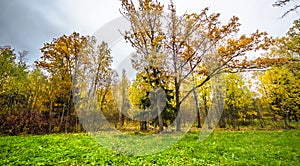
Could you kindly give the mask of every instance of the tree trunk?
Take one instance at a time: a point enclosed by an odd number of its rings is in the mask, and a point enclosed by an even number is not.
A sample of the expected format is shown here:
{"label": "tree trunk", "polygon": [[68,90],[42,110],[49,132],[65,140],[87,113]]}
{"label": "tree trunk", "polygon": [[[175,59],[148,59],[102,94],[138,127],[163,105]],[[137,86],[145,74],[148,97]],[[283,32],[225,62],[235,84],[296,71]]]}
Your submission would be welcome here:
{"label": "tree trunk", "polygon": [[118,116],[118,120],[120,124],[121,128],[124,124],[123,114],[124,108],[124,98],[123,94],[124,96],[123,91],[122,89],[121,98],[122,98],[121,101],[121,106]]}
{"label": "tree trunk", "polygon": [[51,99],[50,105],[49,118],[49,122],[50,120],[49,125],[49,133],[51,133],[52,127],[52,118],[53,104],[53,100]]}
{"label": "tree trunk", "polygon": [[[141,121],[140,122],[140,131],[146,131],[147,129],[147,121],[143,120]],[[144,113],[141,115],[143,116],[142,119],[145,119],[145,105],[144,108]]]}
{"label": "tree trunk", "polygon": [[60,132],[61,128],[63,121],[65,110],[65,106],[63,106],[62,114],[60,119],[59,130]]}
{"label": "tree trunk", "polygon": [[293,115],[296,122],[299,122],[298,118],[296,114]]}
{"label": "tree trunk", "polygon": [[209,115],[207,103],[206,97],[203,98],[204,100],[203,104],[204,102],[204,109],[206,117],[206,118],[208,129],[209,129],[213,128],[211,126],[211,117],[210,116],[212,115]]}
{"label": "tree trunk", "polygon": [[75,120],[75,132],[78,132],[78,120],[76,115]]}
{"label": "tree trunk", "polygon": [[181,131],[181,121],[180,108],[179,93],[179,85],[177,81],[175,81],[175,95],[176,101],[175,99],[176,103],[176,109],[177,115],[176,119],[177,117],[176,124],[176,131]]}
{"label": "tree trunk", "polygon": [[121,124],[120,125],[121,127],[124,126],[125,122],[125,114],[124,116],[121,112],[120,118],[120,122]]}
{"label": "tree trunk", "polygon": [[140,121],[140,131],[146,131],[147,129],[147,121]]}
{"label": "tree trunk", "polygon": [[288,116],[284,115],[284,120],[285,128],[288,128],[287,117]]}
{"label": "tree trunk", "polygon": [[193,94],[195,102],[197,114],[197,128],[201,128],[201,123],[200,110],[198,100],[197,95],[195,91],[196,90],[193,90]]}
{"label": "tree trunk", "polygon": [[176,124],[176,131],[181,131],[181,118],[180,111],[180,107],[179,103],[176,103],[176,107],[177,115],[176,119],[177,117]]}
{"label": "tree trunk", "polygon": [[225,113],[223,112],[220,118],[219,124],[220,128],[226,128],[225,117]]}
{"label": "tree trunk", "polygon": [[264,121],[263,120],[263,116],[261,112],[261,107],[257,102],[256,100],[255,104],[255,108],[258,114],[258,119],[262,128],[265,128]]}
{"label": "tree trunk", "polygon": [[285,128],[290,129],[291,127],[289,121],[289,113],[285,113],[284,116],[284,120]]}
{"label": "tree trunk", "polygon": [[29,105],[31,105],[29,109],[30,111],[34,111],[35,105],[36,105],[37,97],[37,90],[35,90],[33,96],[29,98],[28,106]]}
{"label": "tree trunk", "polygon": [[163,122],[162,117],[160,112],[158,111],[159,114],[158,115],[159,128],[159,132],[162,132],[163,130]]}
{"label": "tree trunk", "polygon": [[167,102],[165,101],[159,101],[163,98],[161,98],[158,90],[156,89],[155,93],[153,94],[155,95],[154,98],[156,100],[154,104],[155,104],[154,109],[155,107],[158,116],[159,132],[162,132],[163,130],[163,123],[162,114],[161,116],[162,112],[160,109],[164,109],[165,108],[161,108],[161,102]]}
{"label": "tree trunk", "polygon": [[119,115],[120,126],[122,127],[124,125],[125,121],[125,117],[123,113],[124,113],[125,109],[125,102],[123,98],[122,100],[122,104],[121,109]]}

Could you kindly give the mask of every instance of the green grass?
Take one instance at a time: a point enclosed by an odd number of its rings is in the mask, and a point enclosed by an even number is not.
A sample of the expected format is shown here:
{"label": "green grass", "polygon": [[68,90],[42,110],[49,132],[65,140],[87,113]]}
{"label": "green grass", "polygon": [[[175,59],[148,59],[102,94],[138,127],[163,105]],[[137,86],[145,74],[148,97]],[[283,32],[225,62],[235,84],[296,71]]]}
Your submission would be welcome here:
{"label": "green grass", "polygon": [[39,136],[34,136],[30,135],[24,136],[6,136],[0,137],[0,165],[93,165],[300,165],[300,130],[278,130],[276,131],[215,131],[204,141],[198,140],[199,132],[193,131],[188,133],[182,140],[175,144],[165,151],[154,155],[134,157],[118,154],[101,146],[90,137],[83,134],[58,134]]}

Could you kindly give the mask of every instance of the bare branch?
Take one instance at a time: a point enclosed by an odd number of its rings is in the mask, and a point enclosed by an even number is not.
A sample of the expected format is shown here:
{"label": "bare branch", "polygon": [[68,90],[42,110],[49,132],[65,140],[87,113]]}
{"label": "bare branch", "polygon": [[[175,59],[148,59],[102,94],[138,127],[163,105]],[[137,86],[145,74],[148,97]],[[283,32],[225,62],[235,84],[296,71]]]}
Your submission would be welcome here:
{"label": "bare branch", "polygon": [[[292,1],[294,0],[278,0],[273,4],[271,5],[274,7],[283,7],[285,6]],[[296,5],[285,12],[281,17],[282,18],[286,16],[291,12],[297,12],[297,9],[300,8],[300,5],[298,4],[296,4]]]}

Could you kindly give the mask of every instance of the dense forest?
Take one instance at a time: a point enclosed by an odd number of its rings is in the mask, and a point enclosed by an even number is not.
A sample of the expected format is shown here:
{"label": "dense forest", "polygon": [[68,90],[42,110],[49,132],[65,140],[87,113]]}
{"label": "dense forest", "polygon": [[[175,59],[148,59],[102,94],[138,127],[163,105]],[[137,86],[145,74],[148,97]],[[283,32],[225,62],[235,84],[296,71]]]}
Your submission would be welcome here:
{"label": "dense forest", "polygon": [[[146,131],[161,132],[165,130],[180,131],[185,127],[210,128],[218,127],[237,130],[243,127],[274,129],[279,128],[291,129],[299,126],[300,112],[300,19],[296,20],[284,36],[279,38],[273,38],[265,32],[256,31],[249,35],[238,35],[240,24],[237,17],[233,17],[225,24],[220,24],[220,13],[210,13],[206,7],[199,13],[186,14],[178,16],[176,6],[172,3],[166,8],[158,2],[150,0],[140,1],[139,5],[123,0],[120,11],[125,18],[130,21],[131,29],[122,33],[125,41],[136,50],[132,56],[132,66],[137,72],[135,79],[131,81],[127,76],[126,69],[121,73],[117,73],[112,67],[113,58],[108,44],[104,41],[98,41],[92,36],[83,36],[76,32],[58,37],[44,44],[41,49],[41,56],[35,63],[34,68],[30,68],[26,63],[26,56],[31,56],[27,51],[17,52],[9,46],[1,46],[0,54],[0,134],[7,135],[36,134],[43,134],[65,132],[78,132],[108,130],[112,128],[128,131]],[[251,55],[257,50],[261,55],[255,59]]]}

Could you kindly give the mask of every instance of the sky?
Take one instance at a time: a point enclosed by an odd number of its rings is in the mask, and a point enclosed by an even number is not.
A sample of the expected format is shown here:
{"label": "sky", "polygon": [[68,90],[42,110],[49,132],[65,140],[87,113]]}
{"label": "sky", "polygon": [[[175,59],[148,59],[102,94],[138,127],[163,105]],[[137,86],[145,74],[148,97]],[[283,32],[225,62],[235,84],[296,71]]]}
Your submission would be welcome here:
{"label": "sky", "polygon": [[[121,6],[119,0],[29,0],[0,0],[0,46],[11,45],[17,52],[24,50],[30,51],[27,58],[28,64],[36,60],[41,56],[39,49],[47,42],[51,42],[53,38],[57,38],[64,34],[68,35],[75,31],[83,35],[92,35],[104,26],[121,16],[119,10]],[[294,4],[288,5],[282,8],[271,7],[275,0],[174,0],[179,15],[184,13],[199,12],[205,7],[209,7],[209,12],[214,12],[221,13],[221,20],[225,23],[233,16],[238,16],[242,25],[240,34],[250,34],[258,29],[266,32],[275,37],[283,36],[287,32],[288,28],[292,26],[293,20],[299,19],[300,14],[295,12],[291,13],[283,18],[279,17]],[[116,45],[113,51],[117,54],[124,51],[124,47]],[[160,0],[167,7],[169,0]]]}

